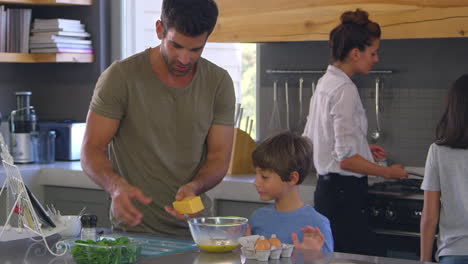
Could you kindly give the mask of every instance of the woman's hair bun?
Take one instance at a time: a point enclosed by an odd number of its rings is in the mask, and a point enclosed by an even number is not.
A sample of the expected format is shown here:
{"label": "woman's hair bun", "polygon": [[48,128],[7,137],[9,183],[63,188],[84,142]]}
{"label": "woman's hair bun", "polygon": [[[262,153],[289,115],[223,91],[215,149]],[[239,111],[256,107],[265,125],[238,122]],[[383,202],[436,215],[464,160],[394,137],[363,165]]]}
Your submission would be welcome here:
{"label": "woman's hair bun", "polygon": [[341,23],[344,24],[351,24],[366,25],[370,23],[371,22],[368,17],[368,13],[365,11],[358,8],[354,11],[350,11],[344,12],[341,16]]}

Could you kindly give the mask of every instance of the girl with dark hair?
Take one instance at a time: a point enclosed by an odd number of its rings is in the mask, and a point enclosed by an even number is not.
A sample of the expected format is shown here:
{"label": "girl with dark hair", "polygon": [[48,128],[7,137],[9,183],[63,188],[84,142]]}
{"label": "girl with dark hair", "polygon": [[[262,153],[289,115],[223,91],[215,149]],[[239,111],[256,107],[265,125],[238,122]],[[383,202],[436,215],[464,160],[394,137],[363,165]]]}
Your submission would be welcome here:
{"label": "girl with dark hair", "polygon": [[437,223],[439,228],[439,233],[437,241],[438,247],[435,257],[442,263],[447,264],[468,263],[468,206],[468,201],[466,197],[468,190],[468,73],[457,79],[449,91],[446,109],[436,128],[436,141],[430,146],[425,167],[425,176],[421,187],[424,191],[424,204],[420,226],[421,234],[421,261],[432,261],[433,246]]}
{"label": "girl with dark hair", "polygon": [[376,244],[368,225],[367,215],[365,210],[368,184],[366,175],[373,175],[398,179],[407,177],[405,170],[399,164],[388,167],[379,166],[374,162],[386,157],[383,148],[375,145],[369,145],[367,141],[367,120],[357,88],[351,79],[354,74],[367,74],[378,60],[378,51],[381,33],[379,25],[368,18],[368,12],[358,9],[354,11],[349,11],[341,14],[341,23],[332,30],[330,34],[329,45],[332,61],[323,77],[318,82],[316,92],[311,100],[309,117],[305,128],[304,135],[312,139],[314,164],[318,174],[318,179],[315,194],[315,209],[330,219],[335,245],[335,251],[362,254],[380,255],[379,249],[372,249]]}

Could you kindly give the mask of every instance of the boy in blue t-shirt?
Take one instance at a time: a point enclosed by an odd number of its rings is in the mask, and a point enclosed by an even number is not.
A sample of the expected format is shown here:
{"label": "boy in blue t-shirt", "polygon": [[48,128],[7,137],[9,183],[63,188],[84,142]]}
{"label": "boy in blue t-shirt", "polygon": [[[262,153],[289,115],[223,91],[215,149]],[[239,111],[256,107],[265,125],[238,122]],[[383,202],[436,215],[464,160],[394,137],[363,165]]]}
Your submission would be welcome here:
{"label": "boy in blue t-shirt", "polygon": [[248,233],[260,235],[270,238],[273,233],[284,243],[294,244],[296,248],[303,248],[319,250],[329,252],[333,252],[333,239],[329,220],[318,212],[311,206],[303,202],[300,197],[298,185],[302,183],[306,175],[310,172],[312,165],[312,147],[310,142],[307,138],[288,132],[284,132],[265,140],[259,144],[252,154],[253,163],[256,170],[256,175],[254,183],[262,201],[274,200],[275,203],[254,211],[249,219],[250,229]]}

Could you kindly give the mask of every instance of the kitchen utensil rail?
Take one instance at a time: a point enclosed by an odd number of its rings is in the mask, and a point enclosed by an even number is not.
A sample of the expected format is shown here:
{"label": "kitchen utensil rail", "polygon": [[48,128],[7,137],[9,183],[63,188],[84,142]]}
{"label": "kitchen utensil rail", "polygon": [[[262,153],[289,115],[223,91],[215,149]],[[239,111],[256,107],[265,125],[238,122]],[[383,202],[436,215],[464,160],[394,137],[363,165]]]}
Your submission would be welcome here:
{"label": "kitchen utensil rail", "polygon": [[325,70],[291,70],[273,69],[267,69],[265,72],[268,74],[322,74],[326,72]]}
{"label": "kitchen utensil rail", "polygon": [[[265,72],[268,74],[322,74],[326,72],[326,70],[296,70],[276,69],[267,69]],[[391,74],[396,72],[392,70],[391,70],[372,70],[368,73],[373,74]]]}

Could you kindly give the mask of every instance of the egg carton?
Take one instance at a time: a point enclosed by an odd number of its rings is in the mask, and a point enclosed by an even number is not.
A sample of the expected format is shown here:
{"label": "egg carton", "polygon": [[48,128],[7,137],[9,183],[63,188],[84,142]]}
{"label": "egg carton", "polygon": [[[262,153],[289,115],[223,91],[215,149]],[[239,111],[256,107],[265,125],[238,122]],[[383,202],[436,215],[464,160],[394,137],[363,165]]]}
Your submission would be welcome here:
{"label": "egg carton", "polygon": [[239,242],[241,245],[241,250],[242,254],[248,259],[255,259],[259,261],[268,261],[268,259],[290,258],[294,249],[294,245],[282,243],[282,248],[275,248],[274,246],[269,250],[255,250],[255,241],[261,236],[257,235],[252,235],[250,236],[246,236],[239,238]]}

